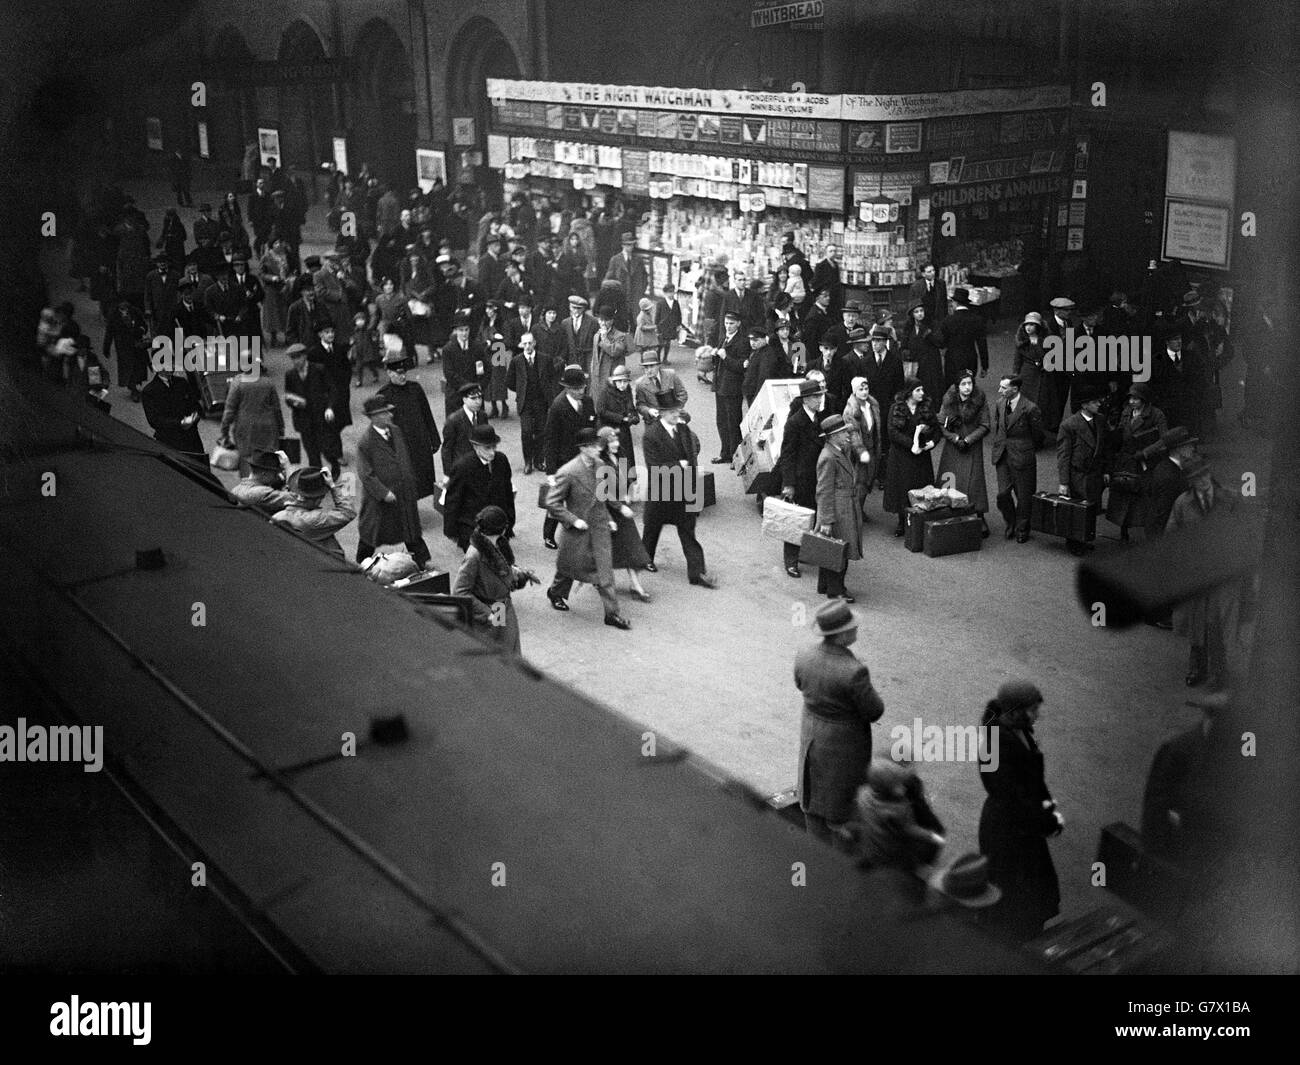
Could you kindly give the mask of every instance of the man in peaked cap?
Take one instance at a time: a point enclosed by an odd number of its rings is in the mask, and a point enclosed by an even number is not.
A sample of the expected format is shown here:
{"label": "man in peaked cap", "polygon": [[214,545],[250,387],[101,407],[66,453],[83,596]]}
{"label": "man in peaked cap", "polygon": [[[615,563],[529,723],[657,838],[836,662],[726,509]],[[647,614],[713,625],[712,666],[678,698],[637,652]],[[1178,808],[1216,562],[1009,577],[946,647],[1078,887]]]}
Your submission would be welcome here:
{"label": "man in peaked cap", "polygon": [[438,491],[435,459],[442,445],[441,437],[425,391],[419,383],[410,378],[409,371],[414,367],[414,360],[402,350],[391,350],[383,359],[388,381],[375,394],[393,406],[393,422],[402,431],[411,459],[417,498],[422,498]]}
{"label": "man in peaked cap", "polygon": [[471,431],[474,426],[489,424],[484,408],[484,396],[482,386],[472,381],[461,386],[458,392],[459,407],[448,415],[444,424],[441,453],[444,471],[448,473],[460,459],[472,453]]}
{"label": "man in peaked cap", "polygon": [[647,423],[643,440],[643,450],[647,472],[647,500],[645,506],[643,543],[651,560],[647,568],[656,572],[654,558],[663,526],[673,524],[676,528],[686,562],[689,584],[712,589],[716,587],[715,579],[707,573],[704,552],[695,534],[696,521],[703,504],[698,468],[699,440],[682,419],[682,405],[673,391],[663,390],[653,396],[655,419]]}
{"label": "man in peaked cap", "polygon": [[576,295],[570,295],[567,300],[569,315],[561,327],[561,333],[564,339],[566,351],[562,356],[569,362],[576,363],[585,372],[590,370],[590,361],[596,335],[599,329],[599,324],[593,315],[589,313],[589,302],[586,298]]}
{"label": "man in peaked cap", "polygon": [[355,561],[359,563],[370,557],[380,545],[404,543],[417,565],[432,569],[429,550],[422,537],[413,467],[403,433],[393,422],[394,407],[384,396],[376,395],[366,398],[363,409],[371,424],[357,442],[357,474],[363,492],[358,530],[359,539]]}
{"label": "man in peaked cap", "polygon": [[872,749],[871,724],[881,717],[885,706],[871,683],[870,671],[848,649],[857,639],[858,617],[843,599],[834,599],[817,610],[814,628],[821,639],[797,652],[794,665],[794,680],[803,697],[799,761],[799,798],[808,831],[825,842],[842,844],[840,830],[853,818],[855,794],[867,781]]}

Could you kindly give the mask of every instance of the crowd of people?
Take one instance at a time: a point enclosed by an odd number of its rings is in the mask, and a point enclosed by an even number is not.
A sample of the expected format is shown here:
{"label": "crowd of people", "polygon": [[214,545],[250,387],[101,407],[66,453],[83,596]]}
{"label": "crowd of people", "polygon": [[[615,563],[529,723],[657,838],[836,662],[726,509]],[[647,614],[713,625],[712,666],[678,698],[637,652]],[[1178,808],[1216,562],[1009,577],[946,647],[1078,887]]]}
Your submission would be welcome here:
{"label": "crowd of people", "polygon": [[[472,600],[474,623],[514,654],[522,644],[511,594],[540,578],[514,561],[518,485],[493,422],[519,418],[522,475],[544,474],[542,544],[556,551],[556,573],[544,592],[554,610],[566,613],[575,581],[596,587],[607,626],[627,630],[615,577],[625,571],[631,596],[650,601],[638,574],[652,572],[663,526],[677,528],[690,585],[716,588],[695,530],[702,444],[686,407],[699,401],[668,362],[675,343],[696,347],[696,383],[713,393],[719,465],[733,462],[745,413],[769,380],[801,380],[785,421],[776,475],[781,496],[814,512],[817,532],[848,544],[842,569],[818,568],[820,643],[799,655],[794,674],[805,701],[799,789],[810,832],[929,867],[943,831],[906,768],[870,760],[870,726],[884,708],[848,647],[856,630],[847,566],[866,557],[867,499],[877,488],[902,537],[911,491],[942,483],[963,494],[989,537],[988,464],[1006,540],[1031,539],[1031,499],[1043,487],[1097,508],[1125,540],[1155,538],[1235,504],[1197,447],[1216,431],[1220,372],[1234,356],[1224,305],[1193,290],[1157,316],[1150,380],[1109,372],[1067,373],[1044,362],[1048,338],[1061,335],[1136,336],[1146,321],[1123,292],[1102,307],[1079,307],[1064,295],[1025,317],[1016,332],[1014,365],[989,395],[987,320],[962,286],[950,293],[931,264],[913,285],[904,322],[846,299],[833,246],[811,263],[789,242],[782,270],[763,281],[711,260],[696,291],[652,287],[635,239],[636,220],[616,202],[598,213],[515,197],[506,211],[484,211],[469,191],[398,194],[365,169],[329,189],[333,251],[300,257],[305,192],[275,169],[256,178],[244,204],[231,191],[216,213],[200,202],[188,230],[176,207],[168,209],[151,258],[150,222],[127,197],[106,198],[76,241],[72,271],[103,311],[102,359],[68,303],[42,313],[37,354],[48,376],[102,399],[114,356],[118,386],[140,403],[157,438],[206,471],[209,462],[196,427],[205,411],[200,376],[177,368],[150,374],[148,346],[156,334],[256,336],[290,363],[278,381],[265,355],[259,373],[233,381],[223,407],[219,444],[236,452],[241,478],[229,494],[343,558],[336,533],[357,521],[357,563],[399,544],[419,569],[436,570],[417,504],[431,497],[458,552],[453,592]],[[997,901],[1002,924],[1024,939],[1057,911],[1056,881],[1045,839],[1064,825],[1046,789],[1032,729],[1043,695],[1023,681],[1000,690],[985,717],[1016,735],[1002,769],[981,776],[989,795],[979,833],[983,859],[963,859],[945,872],[975,906]],[[1220,589],[1153,622],[1177,629],[1190,645],[1187,684],[1225,690],[1241,589]],[[439,366],[445,402],[439,419],[414,369]],[[349,473],[341,435],[357,408],[365,421]],[[1056,447],[1056,483],[1039,485],[1038,451]],[[306,464],[289,461],[284,404]],[[800,579],[799,547],[785,544],[784,572]],[[637,485],[638,472],[651,484],[690,486],[665,497]],[[367,376],[376,391],[356,403]]]}

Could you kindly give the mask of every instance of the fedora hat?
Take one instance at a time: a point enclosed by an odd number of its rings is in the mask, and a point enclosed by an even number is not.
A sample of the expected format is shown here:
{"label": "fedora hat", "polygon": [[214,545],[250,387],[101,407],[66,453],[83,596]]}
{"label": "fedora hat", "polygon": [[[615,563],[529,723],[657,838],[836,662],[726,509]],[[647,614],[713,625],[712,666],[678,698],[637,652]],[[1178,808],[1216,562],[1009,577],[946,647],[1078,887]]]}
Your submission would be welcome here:
{"label": "fedora hat", "polygon": [[841,313],[851,313],[860,314],[862,311],[862,304],[856,300],[849,300],[844,305]]}
{"label": "fedora hat", "polygon": [[821,606],[816,612],[815,622],[821,636],[826,637],[857,629],[859,622],[858,617],[842,599],[836,599]]}
{"label": "fedora hat", "polygon": [[1194,436],[1185,426],[1177,426],[1162,435],[1160,442],[1168,451],[1179,447],[1197,445],[1200,439]]}
{"label": "fedora hat", "polygon": [[658,365],[660,361],[657,348],[647,346],[642,348],[640,355],[640,360],[643,365]]}
{"label": "fedora hat", "polygon": [[813,379],[806,379],[800,383],[799,390],[799,398],[803,399],[815,396],[826,394],[826,388],[823,382]]}
{"label": "fedora hat", "polygon": [[1191,308],[1199,306],[1204,301],[1200,291],[1193,289],[1182,295],[1181,301],[1184,308]]}
{"label": "fedora hat", "polygon": [[275,453],[263,450],[257,450],[252,453],[247,461],[251,468],[279,472],[281,468],[280,460]]}
{"label": "fedora hat", "polygon": [[665,390],[654,393],[654,405],[661,413],[665,411],[681,409],[682,405],[674,391],[670,390]]}
{"label": "fedora hat", "polygon": [[579,430],[576,438],[576,442],[579,447],[592,445],[599,443],[599,437],[596,429],[590,427],[586,427]]}
{"label": "fedora hat", "polygon": [[853,345],[869,342],[870,334],[866,328],[858,326],[848,331],[847,336],[848,342]]}
{"label": "fedora hat", "polygon": [[472,443],[484,446],[499,444],[501,439],[494,428],[489,424],[472,425],[470,439]]}
{"label": "fedora hat", "polygon": [[626,365],[621,364],[614,369],[610,375],[610,380],[625,380],[630,379],[631,375]]}
{"label": "fedora hat", "polygon": [[382,412],[395,410],[394,406],[385,396],[377,394],[366,399],[363,404],[363,413],[369,417]]}
{"label": "fedora hat", "polygon": [[997,903],[1002,897],[1002,890],[989,882],[988,859],[982,855],[970,853],[963,855],[946,868],[935,872],[927,881],[929,886],[964,906],[972,908],[983,908]]}
{"label": "fedora hat", "polygon": [[321,468],[309,467],[304,467],[290,474],[287,487],[293,492],[304,499],[314,499],[321,498],[330,492],[324,478],[324,472]]}
{"label": "fedora hat", "polygon": [[399,347],[386,352],[383,357],[383,365],[394,370],[400,369],[408,370],[416,366],[416,360]]}
{"label": "fedora hat", "polygon": [[1185,483],[1190,483],[1198,477],[1211,472],[1211,465],[1208,459],[1198,454],[1190,459],[1181,469]]}
{"label": "fedora hat", "polygon": [[636,239],[633,233],[629,232],[625,232],[621,234],[620,240],[623,245],[628,245],[635,244]]}
{"label": "fedora hat", "polygon": [[832,415],[824,420],[821,424],[821,429],[820,438],[827,439],[838,433],[849,431],[851,427],[841,415]]}
{"label": "fedora hat", "polygon": [[561,376],[560,381],[561,385],[568,388],[576,388],[585,386],[587,382],[587,374],[580,367],[574,366],[570,366],[565,368]]}
{"label": "fedora hat", "polygon": [[877,324],[870,329],[870,339],[892,339],[892,332],[888,327],[882,324]]}

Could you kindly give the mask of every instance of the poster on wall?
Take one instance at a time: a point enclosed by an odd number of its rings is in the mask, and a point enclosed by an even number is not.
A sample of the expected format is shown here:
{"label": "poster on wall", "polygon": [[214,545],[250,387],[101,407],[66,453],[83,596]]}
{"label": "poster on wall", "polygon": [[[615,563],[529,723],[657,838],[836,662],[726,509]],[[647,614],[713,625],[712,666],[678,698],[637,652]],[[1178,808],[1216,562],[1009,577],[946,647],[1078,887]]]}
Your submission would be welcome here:
{"label": "poster on wall", "polygon": [[338,172],[342,174],[349,173],[348,163],[347,142],[345,136],[332,136],[332,152],[334,164]]}
{"label": "poster on wall", "polygon": [[258,127],[258,140],[261,165],[271,167],[278,166],[281,159],[279,131],[275,128],[267,127]]}
{"label": "poster on wall", "polygon": [[196,125],[198,153],[200,157],[206,159],[210,157],[209,135],[206,121],[199,120]]}
{"label": "poster on wall", "polygon": [[825,167],[809,165],[807,176],[807,189],[809,210],[837,213],[843,212],[846,184],[844,167]]}
{"label": "poster on wall", "polygon": [[1229,263],[1231,220],[1231,210],[1225,206],[1202,204],[1170,199],[1166,203],[1162,257],[1167,260],[1175,260],[1189,264],[1227,270]]}
{"label": "poster on wall", "polygon": [[439,150],[416,148],[417,175],[418,183],[422,192],[427,193],[432,190],[435,179],[440,179],[445,186],[447,180],[446,163],[446,153]]}
{"label": "poster on wall", "polygon": [[911,153],[920,152],[922,144],[922,122],[891,123],[886,126],[885,145],[886,154]]}
{"label": "poster on wall", "polygon": [[1170,130],[1168,137],[1167,178],[1166,195],[1171,197],[1213,201],[1228,204],[1233,202],[1235,191],[1236,149],[1234,137],[1216,136]]}
{"label": "poster on wall", "polygon": [[161,119],[156,117],[146,117],[146,129],[147,147],[151,150],[163,151],[164,144]]}
{"label": "poster on wall", "polygon": [[472,146],[476,141],[476,126],[475,119],[471,116],[459,116],[452,119],[453,142],[455,146],[462,147]]}
{"label": "poster on wall", "polygon": [[488,166],[497,169],[504,167],[510,156],[509,140],[506,136],[497,134],[489,134],[487,140]]}

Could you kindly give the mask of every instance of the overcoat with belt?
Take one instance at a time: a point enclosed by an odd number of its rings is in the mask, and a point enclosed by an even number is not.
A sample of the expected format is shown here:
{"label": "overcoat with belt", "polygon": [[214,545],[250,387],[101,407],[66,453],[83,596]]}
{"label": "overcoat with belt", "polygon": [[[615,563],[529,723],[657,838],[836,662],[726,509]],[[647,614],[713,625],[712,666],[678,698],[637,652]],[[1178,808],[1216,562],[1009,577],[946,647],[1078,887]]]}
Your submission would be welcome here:
{"label": "overcoat with belt", "polygon": [[857,789],[865,782],[872,751],[870,725],[881,717],[885,706],[872,685],[869,670],[846,648],[822,641],[798,651],[794,665],[794,680],[803,696],[799,765],[799,791],[801,810],[837,824],[851,819]]}
{"label": "overcoat with belt", "polygon": [[855,452],[840,450],[827,440],[821,452],[816,464],[816,527],[830,526],[830,535],[848,543],[848,559],[853,560],[862,559],[862,512],[857,503],[857,465]]}
{"label": "overcoat with belt", "polygon": [[[363,491],[358,529],[360,541],[376,546],[380,545],[413,542],[421,538],[417,490],[409,454],[401,430],[394,424],[390,430],[390,440],[385,440],[371,425],[357,442],[357,472]],[[390,490],[396,497],[396,501],[390,504],[383,501]]]}
{"label": "overcoat with belt", "polygon": [[[561,576],[597,586],[612,586],[614,581],[612,558],[612,536],[609,524],[617,507],[602,500],[597,473],[601,463],[589,464],[580,454],[559,468],[547,497],[547,514],[561,523],[556,572]],[[574,529],[574,523],[580,519],[587,523],[587,530]]]}

